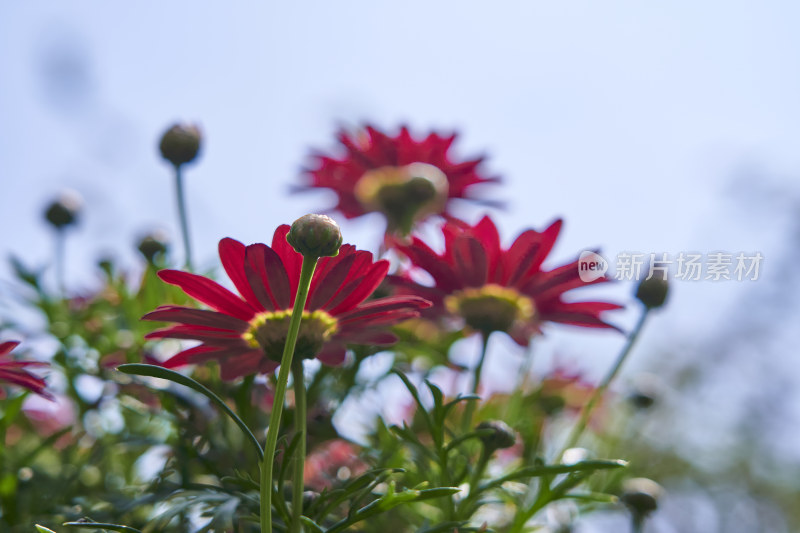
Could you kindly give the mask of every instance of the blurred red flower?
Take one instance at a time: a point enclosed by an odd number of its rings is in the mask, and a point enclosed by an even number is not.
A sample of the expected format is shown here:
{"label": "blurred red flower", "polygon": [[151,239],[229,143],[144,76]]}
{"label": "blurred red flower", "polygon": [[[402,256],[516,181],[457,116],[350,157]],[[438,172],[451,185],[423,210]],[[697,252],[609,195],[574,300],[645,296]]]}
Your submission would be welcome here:
{"label": "blurred red flower", "polygon": [[[270,372],[279,365],[296,295],[303,258],[285,240],[290,227],[284,224],[276,230],[271,247],[261,244],[245,245],[228,237],[219,242],[219,253],[223,267],[241,296],[202,276],[174,270],[161,270],[159,275],[165,282],[179,286],[188,295],[211,308],[207,310],[173,306],[163,306],[145,315],[143,319],[178,323],[173,326],[147,334],[147,338],[197,339],[201,344],[178,353],[161,364],[168,368],[214,360],[219,361],[222,379],[229,380],[249,374]],[[295,357],[316,358],[329,365],[340,364],[345,358],[345,344],[390,345],[397,339],[385,328],[398,322],[418,315],[420,310],[431,306],[430,302],[416,296],[396,296],[365,301],[385,278],[389,264],[383,260],[374,263],[370,252],[356,250],[354,246],[345,243],[336,257],[325,257],[319,261],[312,280],[295,351]]]}
{"label": "blurred red flower", "polygon": [[[0,344],[0,382],[5,382],[17,385],[23,387],[44,397],[53,400],[52,394],[46,390],[46,384],[45,380],[28,371],[28,368],[49,366],[48,363],[35,361],[20,361],[14,360],[8,357],[11,352],[19,343],[18,341],[7,341]],[[5,397],[5,392],[0,388],[0,398]]]}
{"label": "blurred red flower", "polygon": [[348,218],[358,217],[370,212],[380,212],[386,216],[388,232],[408,234],[415,223],[432,215],[448,212],[450,200],[456,198],[469,198],[474,185],[499,181],[483,175],[477,170],[483,159],[455,160],[449,152],[456,135],[442,136],[433,132],[421,140],[414,139],[406,127],[401,128],[400,133],[393,137],[367,125],[364,130],[351,134],[342,130],[338,135],[338,140],[345,149],[344,157],[338,158],[318,153],[314,154],[316,166],[308,171],[309,183],[305,188],[329,188],[338,195],[337,210]]}
{"label": "blurred red flower", "polygon": [[556,240],[562,223],[558,219],[541,233],[530,229],[519,235],[509,248],[503,249],[495,223],[487,216],[473,226],[451,217],[442,227],[445,247],[443,254],[438,254],[416,236],[410,244],[397,241],[394,245],[417,267],[427,272],[433,279],[433,286],[422,285],[407,278],[393,277],[393,282],[403,290],[425,297],[435,304],[429,312],[432,316],[459,316],[471,329],[488,334],[496,330],[508,333],[520,345],[527,345],[531,336],[540,331],[540,325],[546,321],[596,328],[616,328],[601,319],[603,312],[622,308],[617,304],[597,301],[567,302],[561,297],[567,292],[590,284],[608,281],[604,276],[588,283],[580,279],[577,261],[546,271],[541,269]]}
{"label": "blurred red flower", "polygon": [[307,457],[304,467],[304,481],[305,485],[317,491],[322,491],[348,481],[362,474],[370,467],[363,459],[363,453],[354,445],[342,439],[335,439],[325,443],[316,449]]}

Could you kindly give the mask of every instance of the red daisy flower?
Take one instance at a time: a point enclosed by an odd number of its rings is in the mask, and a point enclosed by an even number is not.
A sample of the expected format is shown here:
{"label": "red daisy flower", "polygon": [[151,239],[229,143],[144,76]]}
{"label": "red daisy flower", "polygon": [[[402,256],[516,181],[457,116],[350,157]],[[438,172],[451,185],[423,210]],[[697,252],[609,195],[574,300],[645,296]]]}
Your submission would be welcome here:
{"label": "red daisy flower", "polygon": [[316,167],[306,172],[310,178],[307,188],[330,188],[339,196],[336,209],[349,219],[371,212],[381,212],[387,217],[388,231],[408,234],[414,223],[435,214],[447,213],[449,200],[455,198],[469,198],[472,186],[499,180],[482,176],[477,170],[483,158],[455,162],[448,152],[457,135],[442,136],[433,132],[421,140],[415,140],[404,126],[396,137],[392,137],[367,125],[365,130],[354,135],[343,131],[339,132],[338,139],[346,151],[345,157],[337,158],[318,153],[314,154]]}
{"label": "red daisy flower", "polygon": [[[197,339],[201,344],[178,353],[161,365],[170,368],[212,360],[219,361],[222,378],[228,380],[254,373],[266,373],[275,369],[280,363],[299,281],[303,257],[285,240],[290,226],[282,225],[275,232],[271,248],[263,244],[245,245],[228,237],[219,242],[219,253],[223,267],[241,296],[202,276],[174,270],[161,270],[159,275],[165,282],[179,286],[185,293],[211,308],[207,310],[165,305],[142,317],[148,320],[174,322],[178,324],[149,334],[147,338]],[[295,351],[295,357],[318,358],[324,363],[335,366],[344,360],[346,344],[390,345],[397,339],[386,327],[419,314],[419,310],[429,307],[431,303],[417,296],[388,297],[365,301],[385,278],[389,264],[384,260],[374,262],[370,252],[356,250],[354,246],[345,243],[337,256],[322,258],[318,263],[310,287]]]}
{"label": "red daisy flower", "polygon": [[[0,381],[14,384],[23,387],[53,401],[54,397],[46,389],[46,382],[41,378],[31,373],[27,369],[33,367],[44,367],[49,366],[48,363],[35,361],[17,361],[7,357],[11,352],[20,342],[14,341],[0,342]],[[0,388],[0,397],[4,397],[5,393]]]}
{"label": "red daisy flower", "polygon": [[596,301],[578,302],[566,302],[561,297],[568,291],[593,283],[608,281],[607,277],[584,283],[579,277],[577,261],[570,263],[549,271],[542,270],[542,264],[553,247],[562,223],[559,219],[542,232],[528,230],[520,234],[509,248],[503,250],[496,226],[488,216],[473,226],[456,219],[449,219],[443,226],[445,249],[440,256],[416,236],[411,244],[397,243],[396,247],[406,255],[414,265],[428,272],[435,282],[434,286],[425,286],[403,278],[393,278],[394,282],[432,301],[434,313],[460,317],[468,326],[487,335],[495,331],[502,331],[511,335],[518,344],[527,346],[530,336],[540,331],[540,325],[546,321],[596,328],[616,328],[599,318],[603,312],[622,308],[616,304]]}

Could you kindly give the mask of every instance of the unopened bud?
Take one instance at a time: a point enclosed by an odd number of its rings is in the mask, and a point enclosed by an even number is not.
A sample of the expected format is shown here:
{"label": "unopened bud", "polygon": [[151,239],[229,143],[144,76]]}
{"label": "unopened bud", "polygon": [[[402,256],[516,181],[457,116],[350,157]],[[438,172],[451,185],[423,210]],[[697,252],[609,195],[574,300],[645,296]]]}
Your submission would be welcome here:
{"label": "unopened bud", "polygon": [[514,430],[505,423],[498,420],[491,420],[482,422],[476,426],[476,430],[485,432],[479,438],[488,451],[492,452],[499,449],[509,448],[514,445],[516,441],[516,436]]}
{"label": "unopened bud", "polygon": [[314,258],[336,256],[342,244],[343,240],[339,226],[329,216],[314,214],[309,214],[301,217],[294,222],[286,238],[290,245],[299,253],[305,257]]}
{"label": "unopened bud", "polygon": [[305,511],[309,509],[315,502],[319,500],[321,493],[311,490],[304,491],[302,496],[303,510]]}
{"label": "unopened bud", "polygon": [[193,161],[196,157],[200,149],[202,140],[202,133],[198,126],[191,124],[175,124],[165,132],[162,136],[159,146],[162,157],[170,162],[177,167],[183,164]]}
{"label": "unopened bud", "polygon": [[82,204],[82,199],[75,191],[65,191],[59,195],[59,197],[48,206],[45,212],[45,218],[51,225],[60,230],[76,223]]}
{"label": "unopened bud", "polygon": [[633,388],[627,397],[632,406],[638,409],[646,409],[652,407],[664,393],[664,388],[663,384],[657,376],[647,373],[639,375],[635,378]]}
{"label": "unopened bud", "polygon": [[620,500],[626,505],[635,516],[643,517],[656,510],[658,506],[658,501],[664,493],[663,488],[656,482],[646,478],[632,478],[625,481],[623,485],[623,493]]}
{"label": "unopened bud", "polygon": [[140,240],[137,246],[139,251],[149,263],[154,263],[158,258],[166,253],[168,244],[168,240],[165,233],[162,231],[156,231],[143,236]]}
{"label": "unopened bud", "polygon": [[637,299],[641,301],[647,309],[654,309],[663,306],[666,300],[668,293],[668,280],[655,277],[642,280],[639,284],[635,295]]}

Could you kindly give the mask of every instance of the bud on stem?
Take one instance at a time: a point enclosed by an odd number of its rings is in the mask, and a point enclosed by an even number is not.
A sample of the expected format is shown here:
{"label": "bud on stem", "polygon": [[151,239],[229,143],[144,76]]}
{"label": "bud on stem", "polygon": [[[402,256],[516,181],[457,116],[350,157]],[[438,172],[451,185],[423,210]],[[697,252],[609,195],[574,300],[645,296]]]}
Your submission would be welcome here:
{"label": "bud on stem", "polygon": [[343,241],[342,235],[338,225],[329,216],[314,214],[307,214],[295,221],[286,237],[287,241],[295,250],[306,258],[332,257],[337,255]]}

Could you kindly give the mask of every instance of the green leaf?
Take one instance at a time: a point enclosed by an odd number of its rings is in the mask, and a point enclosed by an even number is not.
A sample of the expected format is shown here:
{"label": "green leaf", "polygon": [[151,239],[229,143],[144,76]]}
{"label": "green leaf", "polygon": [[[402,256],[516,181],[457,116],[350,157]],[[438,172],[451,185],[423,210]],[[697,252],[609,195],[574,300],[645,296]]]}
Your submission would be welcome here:
{"label": "green leaf", "polygon": [[434,425],[429,414],[422,403],[416,387],[411,382],[406,375],[397,370],[392,370],[392,373],[396,374],[402,381],[411,394],[417,404],[429,430],[433,435],[434,431]]}
{"label": "green leaf", "polygon": [[494,530],[484,528],[483,526],[465,526],[470,521],[450,521],[452,522],[447,522],[419,530],[417,533],[451,533],[454,531],[458,531],[458,533],[477,532],[489,532]]}
{"label": "green leaf", "polygon": [[20,394],[11,399],[4,402],[3,407],[4,408],[0,416],[0,422],[6,427],[10,426],[14,422],[21,411],[23,403],[27,396],[27,390],[22,394]]}
{"label": "green leaf", "polygon": [[88,520],[89,519],[82,519],[75,522],[68,522],[63,524],[62,526],[89,529],[102,529],[110,531],[114,531],[124,533],[143,533],[139,530],[128,526],[105,523],[100,523]]}
{"label": "green leaf", "polygon": [[288,470],[289,466],[295,458],[294,457],[298,449],[301,433],[296,433],[288,445],[283,451],[281,464],[277,478],[278,486],[283,486],[285,482],[287,470]]}
{"label": "green leaf", "polygon": [[598,470],[614,469],[627,467],[628,462],[620,460],[592,460],[590,461],[583,461],[569,465],[559,464],[524,467],[499,478],[490,481],[480,487],[480,491],[482,491],[501,486],[505,482],[537,477],[560,474],[587,473],[591,473]]}
{"label": "green leaf", "polygon": [[54,531],[41,525],[35,524],[35,526],[38,532],[41,533],[55,533]]}
{"label": "green leaf", "polygon": [[320,526],[315,522],[309,518],[305,516],[301,516],[300,519],[302,523],[305,527],[308,532],[313,533],[324,533],[324,531],[321,526]]}
{"label": "green leaf", "polygon": [[390,430],[402,439],[413,446],[420,451],[423,455],[427,456],[434,461],[438,461],[438,458],[434,452],[427,446],[421,443],[411,429],[410,429],[404,421],[402,428],[398,426],[394,425],[390,427]]}
{"label": "green leaf", "polygon": [[609,504],[617,503],[620,499],[616,496],[611,494],[596,492],[576,492],[567,494],[563,497],[582,501],[604,503]]}
{"label": "green leaf", "polygon": [[33,287],[39,291],[40,289],[40,285],[39,278],[42,274],[41,270],[37,271],[30,269],[24,265],[20,259],[15,256],[11,256],[10,261],[12,269],[17,277],[22,281]]}
{"label": "green leaf", "polygon": [[230,409],[226,403],[210,390],[198,382],[189,377],[169,369],[153,365],[133,363],[135,364],[124,364],[119,366],[118,370],[127,374],[154,377],[168,380],[190,388],[205,395],[236,423],[253,445],[256,450],[259,460],[263,460],[263,451],[258,441],[244,422]]}
{"label": "green leaf", "polygon": [[397,506],[409,503],[448,496],[461,491],[458,487],[441,487],[423,490],[413,489],[407,489],[401,492],[395,492],[395,482],[390,482],[384,495],[352,513],[329,528],[325,533],[337,533],[345,530],[354,524],[371,517],[385,512]]}
{"label": "green leaf", "polygon": [[358,477],[350,481],[342,487],[329,492],[325,493],[320,497],[320,501],[325,501],[324,506],[318,516],[324,518],[335,508],[339,505],[352,497],[358,500],[365,491],[369,491],[376,485],[384,481],[393,474],[406,472],[402,469],[396,468],[380,468],[370,470]]}

